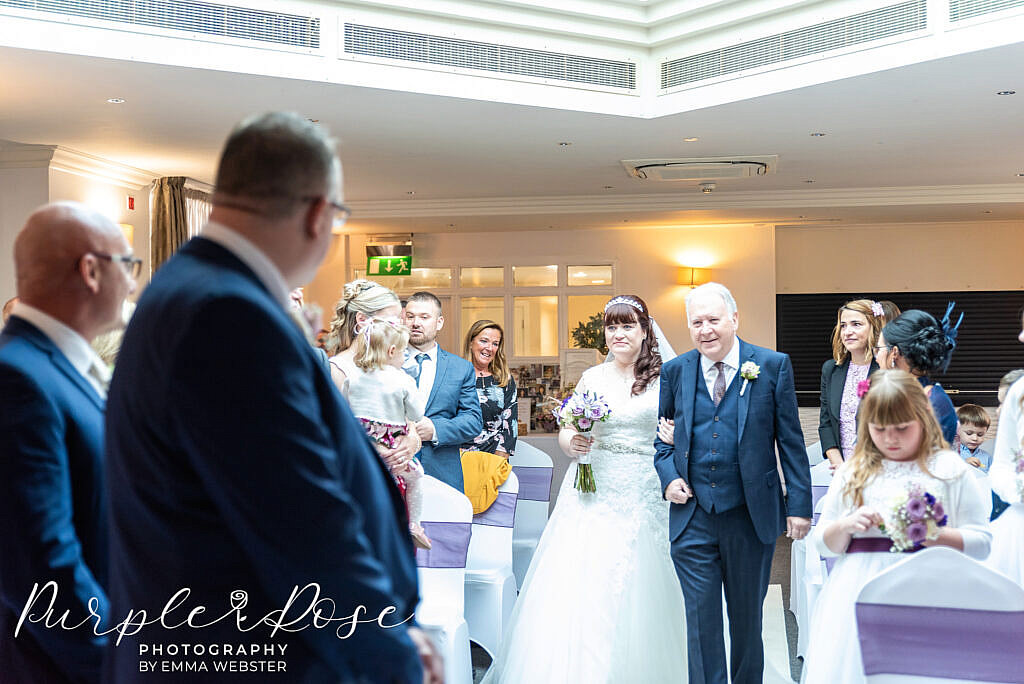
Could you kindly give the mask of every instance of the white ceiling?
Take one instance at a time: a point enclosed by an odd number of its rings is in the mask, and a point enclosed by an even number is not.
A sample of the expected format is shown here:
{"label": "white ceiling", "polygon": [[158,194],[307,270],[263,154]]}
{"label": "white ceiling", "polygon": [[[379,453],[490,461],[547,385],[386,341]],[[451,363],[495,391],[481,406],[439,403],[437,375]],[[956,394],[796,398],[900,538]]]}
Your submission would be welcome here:
{"label": "white ceiling", "polygon": [[[0,138],[26,143],[57,144],[164,175],[187,175],[211,183],[220,144],[233,123],[253,111],[291,108],[320,121],[342,140],[346,199],[355,206],[355,229],[475,230],[568,228],[734,222],[815,223],[1024,220],[1024,142],[1020,127],[1024,117],[1024,43],[1006,46],[655,119],[639,119],[338,85],[0,47]],[[713,196],[701,196],[694,183],[650,185],[626,176],[620,159],[778,154],[778,173],[772,176],[720,182]],[[1018,90],[1017,96],[996,96],[997,90]],[[120,106],[105,103],[114,96],[128,100]]]}

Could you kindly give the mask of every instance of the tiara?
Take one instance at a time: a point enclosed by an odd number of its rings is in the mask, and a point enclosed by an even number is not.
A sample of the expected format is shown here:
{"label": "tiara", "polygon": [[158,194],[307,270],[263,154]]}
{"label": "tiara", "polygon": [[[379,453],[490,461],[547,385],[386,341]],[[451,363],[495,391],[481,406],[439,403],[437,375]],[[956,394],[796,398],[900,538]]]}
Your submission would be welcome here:
{"label": "tiara", "polygon": [[630,306],[643,313],[643,309],[640,304],[632,299],[625,296],[618,296],[611,299],[604,308],[605,312],[611,307],[618,304],[625,304]]}

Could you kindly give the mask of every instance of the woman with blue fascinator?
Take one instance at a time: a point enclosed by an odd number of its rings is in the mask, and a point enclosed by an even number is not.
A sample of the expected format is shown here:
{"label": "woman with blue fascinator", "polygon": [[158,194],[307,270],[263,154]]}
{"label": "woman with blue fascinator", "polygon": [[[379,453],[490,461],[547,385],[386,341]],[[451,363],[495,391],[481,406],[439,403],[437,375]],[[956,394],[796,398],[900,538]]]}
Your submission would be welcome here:
{"label": "woman with blue fascinator", "polygon": [[914,374],[925,389],[941,428],[943,437],[951,445],[956,437],[958,421],[952,401],[940,385],[931,380],[930,375],[944,373],[948,367],[955,347],[958,330],[963,318],[962,312],[954,325],[949,320],[956,302],[949,304],[941,322],[926,312],[914,309],[906,311],[885,325],[875,348],[875,356],[880,368],[897,368]]}

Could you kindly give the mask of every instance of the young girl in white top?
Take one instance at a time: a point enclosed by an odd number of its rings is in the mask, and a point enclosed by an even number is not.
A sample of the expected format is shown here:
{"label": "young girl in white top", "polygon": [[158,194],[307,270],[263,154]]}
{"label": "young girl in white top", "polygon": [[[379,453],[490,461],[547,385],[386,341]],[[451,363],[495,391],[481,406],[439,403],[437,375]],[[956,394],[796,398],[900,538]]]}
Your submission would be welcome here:
{"label": "young girl in white top", "polygon": [[[348,378],[348,399],[354,415],[360,420],[370,437],[383,449],[394,449],[398,438],[407,434],[407,424],[422,419],[425,409],[418,396],[414,380],[401,369],[409,337],[409,330],[396,320],[373,318],[363,324],[357,332],[355,364],[362,372]],[[405,496],[410,518],[410,532],[416,545],[428,549],[432,546],[420,523],[422,512],[421,479],[424,471],[418,459],[414,457],[407,463],[390,471]]]}
{"label": "young girl in white top", "polygon": [[[857,443],[852,458],[838,467],[824,500],[822,515],[810,537],[823,557],[839,556],[817,601],[810,627],[811,639],[805,665],[804,684],[852,684],[865,682],[855,616],[855,602],[862,587],[879,572],[907,557],[890,551],[891,541],[878,527],[884,523],[892,530],[897,528],[893,513],[894,502],[904,499],[911,488],[916,488],[920,499],[940,504],[948,521],[945,526],[936,527],[930,538],[920,539],[909,552],[933,545],[949,546],[979,560],[988,556],[991,537],[987,523],[991,501],[981,490],[971,469],[946,444],[925,392],[915,377],[901,370],[879,370],[870,377],[870,389],[860,406]],[[927,528],[912,531],[907,527],[910,539],[926,536]]]}

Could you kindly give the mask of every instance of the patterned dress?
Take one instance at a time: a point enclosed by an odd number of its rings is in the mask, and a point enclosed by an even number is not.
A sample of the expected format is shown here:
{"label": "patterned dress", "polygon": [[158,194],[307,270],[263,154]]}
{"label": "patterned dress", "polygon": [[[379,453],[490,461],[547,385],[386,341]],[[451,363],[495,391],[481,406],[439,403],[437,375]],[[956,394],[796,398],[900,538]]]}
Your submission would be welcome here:
{"label": "patterned dress", "polygon": [[476,378],[476,386],[481,405],[484,430],[471,441],[463,445],[464,449],[476,450],[492,453],[500,450],[513,455],[518,432],[518,413],[517,394],[515,381],[510,378],[506,387],[500,387],[495,381],[493,375]]}

